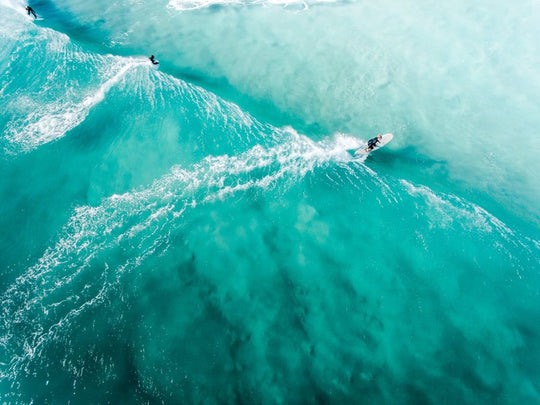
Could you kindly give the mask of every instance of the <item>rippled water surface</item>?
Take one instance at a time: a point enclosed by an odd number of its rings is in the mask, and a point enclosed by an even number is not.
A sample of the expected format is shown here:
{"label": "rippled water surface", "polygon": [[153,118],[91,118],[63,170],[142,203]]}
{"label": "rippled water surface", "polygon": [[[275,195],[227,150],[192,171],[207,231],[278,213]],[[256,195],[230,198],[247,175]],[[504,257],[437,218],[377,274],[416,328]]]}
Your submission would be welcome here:
{"label": "rippled water surface", "polygon": [[[0,402],[8,404],[74,403],[78,404],[281,403],[540,404],[540,181],[540,100],[539,47],[540,7],[537,2],[399,2],[262,0],[122,1],[42,0],[30,3],[39,17],[34,21],[18,0],[0,0],[3,23],[0,27],[0,302]],[[352,153],[375,134],[393,132],[393,142],[366,157],[355,158]],[[157,69],[147,60],[150,53],[161,61]]]}

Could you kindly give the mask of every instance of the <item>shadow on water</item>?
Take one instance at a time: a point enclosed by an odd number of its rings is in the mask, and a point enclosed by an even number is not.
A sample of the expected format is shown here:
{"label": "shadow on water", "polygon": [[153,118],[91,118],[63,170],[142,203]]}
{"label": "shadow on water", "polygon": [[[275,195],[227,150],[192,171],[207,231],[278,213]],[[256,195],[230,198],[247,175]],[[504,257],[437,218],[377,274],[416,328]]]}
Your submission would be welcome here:
{"label": "shadow on water", "polygon": [[371,161],[377,164],[383,164],[386,166],[391,165],[402,164],[430,166],[437,164],[444,164],[444,161],[434,159],[419,152],[415,146],[411,145],[398,149],[383,148],[375,153],[371,153],[368,157],[367,160]]}
{"label": "shadow on water", "polygon": [[366,159],[365,164],[377,171],[394,172],[396,177],[406,179],[413,182],[424,184],[435,184],[442,187],[449,182],[449,169],[446,161],[434,159],[421,153],[415,146],[410,145],[400,149],[393,149],[383,148],[375,153],[371,153]]}

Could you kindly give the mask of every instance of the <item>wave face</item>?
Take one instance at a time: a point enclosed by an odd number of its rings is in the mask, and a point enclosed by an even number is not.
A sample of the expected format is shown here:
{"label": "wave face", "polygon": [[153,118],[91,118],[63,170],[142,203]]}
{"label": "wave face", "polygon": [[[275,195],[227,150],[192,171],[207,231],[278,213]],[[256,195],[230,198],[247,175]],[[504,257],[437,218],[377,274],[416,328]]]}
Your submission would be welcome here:
{"label": "wave face", "polygon": [[[490,404],[540,403],[540,213],[539,209],[540,91],[538,32],[540,17],[537,1],[526,1],[513,8],[491,2],[376,3],[308,0],[196,0],[91,2],[58,0],[32,4],[39,18],[32,22],[20,1],[0,0],[4,22],[0,28],[0,230],[0,402],[8,404],[57,403],[175,404],[180,403],[439,403]],[[394,132],[394,141],[377,152],[358,160],[350,153],[378,133]],[[161,61],[158,70],[146,58],[151,52]]]}

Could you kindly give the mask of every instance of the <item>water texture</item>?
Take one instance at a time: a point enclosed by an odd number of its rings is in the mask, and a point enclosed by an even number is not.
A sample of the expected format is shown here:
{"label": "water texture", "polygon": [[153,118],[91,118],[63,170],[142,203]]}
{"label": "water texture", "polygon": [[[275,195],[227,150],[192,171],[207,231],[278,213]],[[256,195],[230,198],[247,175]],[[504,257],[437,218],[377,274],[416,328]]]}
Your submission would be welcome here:
{"label": "water texture", "polygon": [[[540,5],[536,2],[398,2],[265,0],[119,1],[41,0],[30,3],[39,16],[34,21],[19,0],[0,0],[0,171],[0,403],[5,404],[352,403],[363,404],[540,404],[540,133]],[[355,158],[352,152],[378,133],[393,132],[394,141],[367,157]],[[157,69],[147,58],[151,53],[161,62]]]}

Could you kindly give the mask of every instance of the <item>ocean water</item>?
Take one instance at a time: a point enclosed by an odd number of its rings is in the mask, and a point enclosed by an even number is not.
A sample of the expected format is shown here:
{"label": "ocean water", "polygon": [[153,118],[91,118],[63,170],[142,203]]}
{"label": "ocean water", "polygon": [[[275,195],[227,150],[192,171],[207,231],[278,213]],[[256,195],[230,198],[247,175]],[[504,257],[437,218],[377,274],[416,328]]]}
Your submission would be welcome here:
{"label": "ocean water", "polygon": [[[20,0],[0,0],[0,197],[0,404],[314,404],[540,404],[540,4],[536,1],[441,1],[157,0],[41,0],[29,2],[40,18],[29,18]],[[365,158],[355,159],[350,152],[378,133],[393,132],[393,142]],[[150,53],[161,61],[158,70],[147,61]]]}

